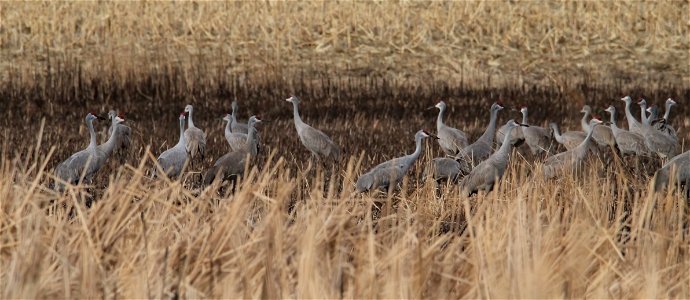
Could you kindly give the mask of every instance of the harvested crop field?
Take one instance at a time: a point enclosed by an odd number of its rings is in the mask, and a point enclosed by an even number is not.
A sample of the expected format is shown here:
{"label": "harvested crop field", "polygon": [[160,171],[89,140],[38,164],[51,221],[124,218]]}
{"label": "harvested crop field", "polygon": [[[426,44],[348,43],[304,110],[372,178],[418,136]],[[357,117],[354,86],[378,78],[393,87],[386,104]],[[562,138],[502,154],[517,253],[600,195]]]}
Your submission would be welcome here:
{"label": "harvested crop field", "polygon": [[[453,183],[439,187],[423,173],[433,158],[445,155],[434,140],[424,141],[424,151],[398,189],[389,193],[354,193],[357,177],[380,162],[414,152],[414,133],[422,128],[435,133],[437,110],[426,110],[442,99],[449,105],[445,122],[466,132],[473,142],[486,128],[491,104],[500,100],[507,108],[499,112],[498,125],[522,115],[509,108],[530,107],[530,123],[543,126],[556,121],[563,130],[580,130],[581,106],[592,105],[595,114],[608,118],[604,109],[612,104],[622,111],[621,97],[628,95],[662,106],[667,97],[677,100],[669,122],[677,129],[679,153],[688,150],[690,84],[688,2],[332,2],[10,3],[0,9],[0,214],[0,296],[4,298],[505,298],[690,298],[689,201],[683,190],[673,187],[655,194],[650,185],[663,161],[657,158],[591,158],[583,175],[546,180],[541,177],[544,158],[530,156],[523,146],[513,151],[506,174],[494,192],[467,197]],[[68,187],[64,193],[51,189],[55,166],[88,145],[87,112],[105,115],[111,108],[125,113],[125,124],[132,128],[132,144],[124,154],[111,157],[90,183]],[[232,99],[238,100],[240,121],[259,114],[260,151],[233,194],[228,183],[200,186],[201,174],[230,149],[222,132]],[[178,117],[187,103],[194,105],[194,124],[207,133],[207,155],[178,180],[150,178],[156,157],[179,141]],[[301,98],[300,112],[305,122],[325,132],[341,149],[341,158],[333,164],[315,160],[297,137],[291,105],[284,100],[293,94]],[[99,143],[106,141],[109,121],[95,121]],[[617,124],[627,128],[623,115]]]}

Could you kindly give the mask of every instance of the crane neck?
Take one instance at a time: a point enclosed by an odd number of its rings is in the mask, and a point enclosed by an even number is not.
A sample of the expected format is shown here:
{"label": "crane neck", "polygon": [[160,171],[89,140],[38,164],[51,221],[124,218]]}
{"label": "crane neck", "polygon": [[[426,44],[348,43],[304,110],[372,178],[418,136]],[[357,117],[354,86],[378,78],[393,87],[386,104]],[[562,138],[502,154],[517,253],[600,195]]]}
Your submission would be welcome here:
{"label": "crane neck", "polygon": [[178,144],[184,144],[185,142],[184,136],[185,126],[185,121],[184,119],[180,119],[179,123],[180,131],[179,141]]}
{"label": "crane neck", "polygon": [[587,133],[591,130],[587,121],[589,116],[589,113],[587,112],[586,111],[581,119],[581,126],[584,132]]}
{"label": "crane neck", "polygon": [[227,121],[226,125],[224,130],[226,134],[231,133],[232,131],[232,126],[231,126],[233,122],[233,117],[231,117],[231,119]]}
{"label": "crane neck", "polygon": [[[612,130],[613,131],[618,131],[619,129],[616,122],[616,117],[617,119],[616,113],[617,113],[615,109],[614,110],[610,112],[610,120],[611,124],[610,127]],[[591,130],[592,132],[594,131],[592,130]]]}
{"label": "crane neck", "polygon": [[93,124],[93,120],[87,120],[87,126],[89,131],[90,139],[89,148],[93,148],[97,146],[97,142],[96,135]]}
{"label": "crane neck", "polygon": [[501,146],[497,152],[501,155],[505,156],[505,155],[509,154],[512,149],[513,144],[512,146],[511,139],[512,131],[516,128],[512,126],[509,126],[507,131],[504,136],[502,145]]}
{"label": "crane neck", "polygon": [[557,125],[553,124],[552,126],[554,137],[558,143],[564,144],[562,143],[564,142],[559,128]]}
{"label": "crane neck", "polygon": [[[628,121],[629,125],[639,123],[636,118],[635,118],[631,112],[631,102],[627,101],[626,100],[625,107],[625,114],[626,118]],[[631,130],[633,129],[631,128],[630,128]]]}
{"label": "crane neck", "polygon": [[664,115],[663,118],[668,121],[669,116],[670,118],[670,113],[672,106],[670,103],[667,103],[665,109]]}
{"label": "crane neck", "polygon": [[528,114],[527,110],[523,110],[522,113],[522,124],[524,124],[529,125],[528,120]]}
{"label": "crane neck", "polygon": [[297,124],[303,123],[303,122],[300,116],[298,107],[298,103],[294,102],[292,102],[293,106],[293,112],[294,122]]}
{"label": "crane neck", "polygon": [[193,121],[192,116],[193,112],[191,109],[188,114],[188,123],[190,128],[191,128],[195,127]]}
{"label": "crane neck", "polygon": [[639,120],[644,123],[648,124],[647,120],[646,109],[647,109],[647,105],[645,104],[641,104],[640,106],[641,110],[640,115],[641,119]]}
{"label": "crane neck", "polygon": [[590,142],[592,138],[594,126],[596,126],[599,124],[592,126],[591,125],[591,130],[588,131],[586,136],[584,140],[577,147],[577,154],[579,159],[581,159],[586,155],[589,145]]}
{"label": "crane neck", "polygon": [[102,148],[107,155],[109,155],[113,152],[116,142],[116,135],[119,126],[114,122],[113,121],[112,128],[113,128],[107,141],[103,144],[102,143]]}
{"label": "crane neck", "polygon": [[255,125],[253,122],[249,122],[248,127],[248,131],[247,140],[245,144],[246,149],[248,153],[252,156],[256,155],[258,151],[257,150],[256,130]]}
{"label": "crane neck", "polygon": [[485,142],[490,144],[493,143],[494,135],[495,134],[497,117],[498,110],[492,110],[491,112],[490,121],[485,131],[479,139]]}
{"label": "crane neck", "polygon": [[443,118],[445,111],[445,107],[444,109],[443,107],[439,109],[439,114],[438,114],[436,123],[437,125],[437,130],[439,130],[446,125],[443,122]]}
{"label": "crane neck", "polygon": [[408,155],[408,157],[414,160],[415,160],[420,156],[422,151],[422,147],[423,137],[419,135],[415,137],[415,150],[412,154]]}

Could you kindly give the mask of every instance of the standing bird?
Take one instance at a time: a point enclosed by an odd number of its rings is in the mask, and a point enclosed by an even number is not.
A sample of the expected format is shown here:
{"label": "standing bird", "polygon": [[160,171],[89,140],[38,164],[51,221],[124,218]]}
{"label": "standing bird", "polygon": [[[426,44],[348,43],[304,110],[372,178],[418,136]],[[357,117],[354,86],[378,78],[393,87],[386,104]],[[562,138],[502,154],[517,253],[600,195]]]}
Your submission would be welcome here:
{"label": "standing bird", "polygon": [[475,165],[489,157],[491,155],[492,151],[496,127],[497,116],[498,112],[504,108],[500,103],[494,103],[490,109],[490,121],[483,134],[475,142],[464,148],[454,157],[458,160],[464,160],[471,165]]}
{"label": "standing bird", "polygon": [[340,152],[339,147],[325,134],[319,130],[308,125],[303,122],[299,114],[298,108],[300,101],[296,96],[292,96],[285,101],[293,103],[293,113],[295,126],[301,142],[312,154],[318,158],[322,157],[325,158],[331,158],[336,161],[338,160]]}
{"label": "standing bird", "polygon": [[663,117],[660,121],[653,124],[654,128],[663,132],[675,139],[677,139],[677,135],[675,129],[671,126],[669,118],[672,106],[677,104],[672,98],[667,98],[665,105],[665,112]]}
{"label": "standing bird", "polygon": [[106,155],[106,159],[111,156],[112,153],[117,150],[119,146],[123,144],[123,138],[128,137],[121,132],[129,127],[122,125],[123,119],[116,115],[113,110],[109,113],[109,117],[111,117],[111,130],[109,130],[109,136],[108,140],[104,143],[97,146],[99,150],[103,151]]}
{"label": "standing bird", "polygon": [[[510,136],[511,137],[509,140],[513,147],[518,147],[522,145],[525,141],[524,134],[521,127],[517,127],[512,130]],[[506,123],[496,130],[496,135],[495,139],[498,146],[502,146],[504,138],[508,131],[509,126]]]}
{"label": "standing bird", "polygon": [[121,123],[123,122],[116,122],[115,119],[119,117],[124,123],[124,115],[120,114],[113,110],[111,110],[108,114],[111,121],[111,125],[108,130],[108,135],[112,134],[113,130],[117,127],[117,142],[114,148],[114,152],[120,154],[124,154],[124,150],[129,148],[131,144],[131,128],[128,126]]}
{"label": "standing bird", "polygon": [[[179,140],[177,144],[163,152],[157,159],[158,163],[163,171],[168,177],[172,178],[179,177],[189,158],[189,154],[186,149],[185,126],[185,113],[181,113],[179,117],[179,127],[180,131]],[[154,170],[154,177],[156,173]]]}
{"label": "standing bird", "polygon": [[382,163],[373,168],[359,177],[356,183],[356,191],[359,193],[376,189],[388,189],[393,187],[400,183],[409,169],[421,154],[422,150],[422,140],[428,137],[437,138],[437,137],[423,130],[419,130],[415,135],[415,139],[416,147],[414,153],[401,157],[392,159]]}
{"label": "standing bird", "polygon": [[528,145],[533,155],[540,155],[548,153],[550,151],[551,143],[551,136],[550,131],[546,129],[541,127],[531,125],[528,122],[528,110],[526,106],[521,108],[521,112],[523,116],[522,123],[530,126],[529,127],[523,128],[522,131],[524,135],[526,144]]}
{"label": "standing bird", "polygon": [[493,144],[496,127],[497,113],[504,108],[500,103],[493,103],[490,109],[490,121],[485,131],[475,142],[464,148],[453,158],[443,157],[433,159],[433,167],[434,177],[437,181],[446,180],[450,180],[455,181],[460,175],[469,173],[473,166],[480,163],[491,155],[493,148]]}
{"label": "standing bird", "polygon": [[650,152],[645,144],[644,138],[640,134],[625,130],[618,127],[616,121],[617,113],[615,107],[612,105],[605,110],[610,114],[610,119],[612,132],[621,155],[629,155],[648,156]]}
{"label": "standing bird", "polygon": [[561,134],[557,124],[552,122],[549,125],[553,132],[553,136],[558,143],[562,145],[568,150],[572,150],[576,147],[579,146],[586,137],[585,133],[581,131],[567,131]]}
{"label": "standing bird", "polygon": [[227,122],[224,130],[224,134],[226,139],[229,144],[232,151],[237,151],[243,147],[247,140],[247,134],[239,132],[233,132],[231,126],[233,118],[231,114],[228,114],[222,119]]}
{"label": "standing bird", "polygon": [[675,183],[679,186],[684,185],[686,189],[690,188],[689,183],[690,185],[690,151],[687,151],[674,157],[666,163],[658,170],[655,172],[653,188],[653,191],[658,192],[667,187],[673,171],[675,178]]}
{"label": "standing bird", "polygon": [[457,155],[460,150],[468,146],[468,141],[465,133],[455,128],[445,125],[443,121],[443,117],[447,107],[446,103],[443,101],[439,101],[434,107],[430,107],[429,109],[438,108],[439,112],[436,123],[437,125],[438,142],[442,150],[448,155]]}
{"label": "standing bird", "polygon": [[[90,141],[86,148],[72,155],[66,160],[59,164],[56,168],[56,174],[57,178],[70,184],[78,184],[82,179],[88,182],[92,179],[96,172],[101,168],[104,163],[107,155],[97,146],[96,135],[92,121],[99,119],[95,114],[90,113],[84,118],[89,131]],[[60,191],[64,187],[62,183],[58,183],[56,186]]]}
{"label": "standing bird", "polygon": [[236,120],[236,112],[238,108],[237,100],[233,100],[232,105],[231,103],[232,111],[232,112],[230,116],[230,126],[233,133],[240,133],[247,134],[248,132],[248,128],[247,124],[241,123]]}
{"label": "standing bird", "polygon": [[[576,147],[571,150],[565,151],[549,157],[543,162],[543,171],[546,179],[551,179],[564,172],[569,171],[579,171],[582,167],[589,149],[590,149],[593,130],[590,130],[583,141]],[[595,117],[589,121],[589,128],[595,128],[603,122]]]}
{"label": "standing bird", "polygon": [[637,120],[633,115],[631,112],[632,99],[630,96],[626,96],[622,98],[621,97],[621,101],[625,102],[625,114],[628,124],[628,130],[631,132],[641,134],[642,130],[643,124],[638,121]]}
{"label": "standing bird", "polygon": [[461,184],[461,189],[462,193],[469,196],[480,191],[491,191],[498,180],[501,179],[507,167],[512,149],[512,145],[510,142],[510,132],[520,126],[529,127],[525,124],[520,124],[511,119],[507,122],[508,128],[507,134],[504,136],[504,140],[500,148],[488,158],[476,166],[464,179]]}
{"label": "standing bird", "polygon": [[598,144],[600,148],[608,147],[612,149],[616,149],[616,142],[611,127],[602,124],[594,128],[590,128],[587,120],[591,113],[591,108],[589,105],[585,105],[581,111],[584,115],[581,121],[581,125],[584,132],[587,133],[591,130],[593,130],[592,139]]}
{"label": "standing bird", "polygon": [[248,126],[248,135],[246,143],[238,150],[229,152],[218,159],[210,169],[206,171],[203,177],[203,181],[204,185],[210,185],[217,178],[224,180],[230,180],[234,178],[243,176],[246,160],[253,158],[257,155],[257,149],[256,130],[255,125],[261,122],[260,118],[256,116],[249,117]]}
{"label": "standing bird", "polygon": [[188,123],[188,128],[184,131],[186,146],[186,151],[190,154],[190,158],[193,159],[199,155],[203,161],[206,145],[206,134],[202,130],[194,126],[192,115],[193,115],[193,105],[187,105],[184,110],[185,113],[187,113]]}

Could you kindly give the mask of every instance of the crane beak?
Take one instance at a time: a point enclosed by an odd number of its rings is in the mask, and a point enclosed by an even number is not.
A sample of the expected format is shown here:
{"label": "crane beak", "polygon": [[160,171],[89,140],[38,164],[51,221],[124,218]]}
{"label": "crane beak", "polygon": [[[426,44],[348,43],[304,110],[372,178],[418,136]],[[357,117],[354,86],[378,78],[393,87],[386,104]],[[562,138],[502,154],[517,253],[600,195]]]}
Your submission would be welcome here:
{"label": "crane beak", "polygon": [[438,136],[434,134],[428,133],[429,137],[434,138],[432,139],[438,140],[439,138]]}
{"label": "crane beak", "polygon": [[437,108],[435,106],[431,106],[431,107],[426,108],[426,110],[431,110]]}
{"label": "crane beak", "polygon": [[523,123],[519,123],[515,122],[520,126],[525,127],[531,127],[528,125]]}
{"label": "crane beak", "polygon": [[98,120],[106,120],[108,119],[100,115],[95,115]]}

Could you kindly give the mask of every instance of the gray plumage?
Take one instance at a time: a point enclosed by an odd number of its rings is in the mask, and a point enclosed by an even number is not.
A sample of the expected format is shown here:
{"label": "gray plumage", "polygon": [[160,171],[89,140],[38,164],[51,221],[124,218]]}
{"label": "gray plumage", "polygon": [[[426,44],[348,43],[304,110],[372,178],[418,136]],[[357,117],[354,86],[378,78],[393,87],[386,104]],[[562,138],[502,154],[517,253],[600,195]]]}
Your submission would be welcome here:
{"label": "gray plumage", "polygon": [[[524,134],[521,127],[517,127],[519,128],[514,128],[511,132],[509,141],[514,147],[518,147],[524,143],[525,139]],[[504,124],[496,132],[496,139],[495,137],[496,142],[499,147],[502,145],[505,135],[508,131],[508,125]]]}
{"label": "gray plumage", "polygon": [[[57,166],[55,171],[57,178],[70,184],[76,184],[81,182],[82,174],[85,181],[90,181],[96,173],[102,166],[105,162],[106,158],[105,152],[97,146],[96,135],[94,128],[93,123],[98,117],[93,114],[89,113],[85,118],[90,137],[90,142],[86,148],[72,155]],[[55,186],[60,190],[62,190],[63,186],[61,182]]]}
{"label": "gray plumage", "polygon": [[[549,157],[543,162],[543,172],[546,179],[550,179],[569,171],[576,171],[581,170],[587,154],[591,148],[592,133],[591,129],[580,143],[580,144],[572,149]],[[588,124],[590,128],[595,128],[603,122],[597,119],[592,119]]]}
{"label": "gray plumage", "polygon": [[641,134],[642,132],[642,128],[643,124],[638,121],[637,120],[633,115],[631,112],[632,99],[630,96],[626,96],[622,98],[621,97],[621,101],[625,102],[625,113],[626,119],[628,123],[628,130],[631,132]]}
{"label": "gray plumage", "polygon": [[667,98],[665,105],[665,111],[664,116],[652,125],[654,129],[658,130],[664,133],[672,138],[677,140],[677,134],[675,130],[670,123],[670,114],[672,106],[677,104],[672,98]]}
{"label": "gray plumage", "polygon": [[456,160],[464,160],[470,165],[476,165],[490,156],[493,149],[493,144],[496,128],[497,113],[504,108],[500,103],[494,103],[490,109],[490,121],[485,131],[476,141],[460,151],[455,157]]}
{"label": "gray plumage", "polygon": [[258,117],[253,116],[249,118],[248,125],[248,133],[247,142],[238,150],[229,152],[218,159],[211,168],[206,171],[203,177],[203,181],[204,185],[210,185],[215,179],[228,180],[238,176],[243,176],[247,159],[251,159],[257,155],[257,145],[255,124],[262,122]]}
{"label": "gray plumage", "polygon": [[549,152],[551,147],[551,133],[547,129],[537,126],[531,125],[528,121],[528,111],[527,107],[524,107],[520,110],[523,116],[522,123],[530,126],[522,129],[523,134],[525,139],[525,142],[529,147],[533,155],[540,155],[545,154]]}
{"label": "gray plumage", "polygon": [[447,107],[445,101],[440,101],[435,107],[439,109],[439,113],[437,117],[437,128],[438,142],[442,150],[448,155],[457,155],[460,150],[468,146],[468,141],[465,133],[455,128],[445,125],[443,121],[444,114]]}
{"label": "gray plumage", "polygon": [[231,128],[232,119],[231,114],[228,114],[222,119],[227,122],[224,130],[224,134],[227,141],[232,151],[237,151],[241,149],[246,143],[247,139],[247,134],[239,132],[233,132]]}
{"label": "gray plumage", "polygon": [[591,114],[591,108],[589,105],[585,105],[581,111],[584,115],[581,121],[581,125],[584,132],[587,133],[591,130],[593,130],[592,138],[601,148],[605,147],[616,148],[616,141],[610,126],[603,125],[603,124],[595,127],[594,129],[590,128],[588,123],[588,119]]}
{"label": "gray plumage", "polygon": [[106,155],[106,157],[110,157],[113,153],[117,151],[126,144],[129,145],[129,140],[131,132],[131,128],[121,123],[125,120],[121,118],[113,111],[110,111],[108,115],[111,121],[111,125],[108,131],[109,136],[108,140],[104,143],[98,146],[99,149],[103,151]]}
{"label": "gray plumage", "polygon": [[246,135],[248,132],[248,128],[247,124],[241,123],[237,121],[236,116],[236,112],[238,109],[238,105],[236,100],[234,100],[231,105],[232,109],[232,111],[230,117],[230,123],[231,131],[234,133],[242,133]]}
{"label": "gray plumage", "polygon": [[356,183],[356,191],[361,193],[369,190],[386,189],[392,188],[402,181],[403,178],[409,169],[421,154],[422,150],[422,142],[424,138],[432,137],[432,135],[420,129],[415,135],[415,142],[416,144],[415,151],[411,154],[401,157],[395,158],[385,162],[381,163],[359,177]]}
{"label": "gray plumage", "polygon": [[610,115],[611,128],[618,148],[622,156],[623,155],[628,155],[649,156],[649,150],[645,144],[644,138],[642,135],[619,128],[616,122],[617,113],[614,106],[609,106],[606,110]]}
{"label": "gray plumage", "polygon": [[431,175],[435,181],[439,182],[448,181],[455,183],[463,176],[467,174],[471,171],[471,167],[466,161],[462,160],[457,160],[445,157],[439,157],[432,160],[430,167],[425,170],[425,176]]}
{"label": "gray plumage", "polygon": [[559,128],[556,123],[550,123],[549,125],[553,132],[554,139],[560,144],[564,146],[568,151],[572,150],[582,143],[587,136],[588,135],[581,131],[568,131],[561,133]]}
{"label": "gray plumage", "polygon": [[190,159],[193,159],[199,156],[203,159],[205,154],[206,144],[206,134],[200,129],[195,126],[193,120],[193,109],[192,105],[187,105],[184,110],[187,114],[188,128],[184,131],[186,146],[186,150],[190,155]]}
{"label": "gray plumage", "polygon": [[640,101],[638,101],[638,105],[640,106],[640,122],[645,125],[650,125],[651,119],[646,115],[647,109],[647,103],[645,99],[640,99]]}
{"label": "gray plumage", "polygon": [[189,154],[186,149],[185,128],[185,116],[184,113],[179,116],[179,140],[177,144],[163,152],[157,159],[158,163],[163,171],[168,177],[173,178],[178,177],[182,172],[189,158]]}
{"label": "gray plumage", "polygon": [[463,194],[470,195],[478,192],[479,191],[491,191],[498,180],[500,180],[504,174],[508,164],[512,148],[512,144],[510,142],[510,132],[522,124],[519,124],[512,120],[507,121],[508,128],[507,135],[504,136],[504,140],[501,147],[493,154],[488,158],[476,166],[463,180],[461,184],[461,190]]}
{"label": "gray plumage", "polygon": [[676,186],[685,185],[687,189],[690,182],[690,151],[687,151],[674,157],[666,163],[658,170],[656,171],[654,179],[653,190],[656,192],[660,191],[666,188],[673,173],[674,173]]}
{"label": "gray plumage", "polygon": [[298,108],[300,101],[295,95],[285,100],[293,104],[293,113],[295,126],[301,142],[310,152],[318,158],[331,158],[336,161],[339,159],[340,151],[339,147],[325,134],[319,130],[312,127],[303,122],[299,114]]}

